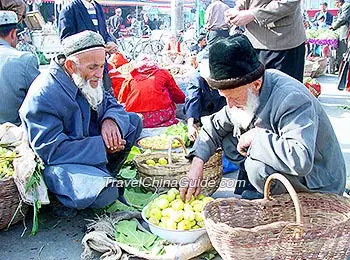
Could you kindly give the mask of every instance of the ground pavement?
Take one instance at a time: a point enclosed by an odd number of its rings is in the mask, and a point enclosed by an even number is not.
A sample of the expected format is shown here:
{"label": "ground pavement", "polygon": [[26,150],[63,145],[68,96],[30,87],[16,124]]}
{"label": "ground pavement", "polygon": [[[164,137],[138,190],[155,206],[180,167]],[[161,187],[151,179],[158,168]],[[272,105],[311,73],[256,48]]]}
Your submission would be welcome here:
{"label": "ground pavement", "polygon": [[[47,207],[40,212],[40,228],[39,233],[35,236],[30,236],[29,231],[31,227],[31,212],[28,214],[27,221],[28,228],[22,238],[23,226],[22,222],[11,227],[9,231],[0,231],[0,260],[23,260],[32,259],[55,260],[78,260],[82,251],[81,243],[87,218],[93,218],[93,214],[90,210],[81,211],[74,219],[60,219],[52,217],[49,213]],[[320,76],[319,80],[322,84],[322,94],[319,99],[323,105],[333,125],[341,145],[346,163],[347,171],[348,175],[350,175],[350,138],[349,130],[346,128],[350,126],[350,110],[343,109],[341,106],[350,106],[350,93],[337,91],[335,84],[337,80],[336,76],[328,76]],[[221,191],[216,195],[225,196],[231,196],[233,189],[226,189]],[[350,189],[350,177],[348,176],[348,186]]]}

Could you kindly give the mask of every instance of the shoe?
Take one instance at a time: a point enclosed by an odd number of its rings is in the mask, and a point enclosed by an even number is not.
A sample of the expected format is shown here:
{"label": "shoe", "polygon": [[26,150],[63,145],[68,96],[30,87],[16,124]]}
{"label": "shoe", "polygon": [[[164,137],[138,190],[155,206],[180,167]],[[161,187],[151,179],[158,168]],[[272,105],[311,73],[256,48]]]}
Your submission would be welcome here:
{"label": "shoe", "polygon": [[263,194],[262,194],[257,191],[250,190],[247,190],[243,191],[242,195],[242,199],[253,200],[258,199],[262,199],[264,197]]}
{"label": "shoe", "polygon": [[53,201],[48,205],[50,206],[52,215],[59,218],[72,218],[76,216],[78,212],[78,210],[74,208],[68,208],[58,201]]}

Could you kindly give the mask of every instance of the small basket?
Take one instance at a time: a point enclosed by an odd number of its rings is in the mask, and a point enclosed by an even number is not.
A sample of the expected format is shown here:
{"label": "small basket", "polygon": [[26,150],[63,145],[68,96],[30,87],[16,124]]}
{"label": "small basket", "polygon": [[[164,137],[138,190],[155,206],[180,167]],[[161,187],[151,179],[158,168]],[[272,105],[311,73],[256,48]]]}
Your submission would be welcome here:
{"label": "small basket", "polygon": [[6,178],[0,181],[0,230],[5,228],[9,226],[9,224],[14,224],[22,220],[24,216],[27,212],[30,207],[26,204],[21,202],[20,195],[17,189],[17,187],[12,177],[10,178]]}
{"label": "small basket", "polygon": [[[293,187],[285,177],[279,174],[273,174],[266,180],[264,191],[265,195],[263,199],[250,201],[241,199],[218,199],[207,204],[204,209],[205,225],[212,244],[223,259],[237,259],[241,260],[262,259],[337,259],[346,259],[350,254],[350,199],[332,194],[308,193],[301,193],[297,195]],[[269,191],[273,179],[281,180],[289,194],[278,195],[271,199]]]}
{"label": "small basket", "polygon": [[[156,191],[161,193],[166,191],[173,187],[177,188],[180,185],[185,185],[185,177],[191,166],[191,162],[185,157],[187,153],[184,142],[179,138],[173,137],[169,143],[168,152],[158,152],[142,154],[135,156],[134,160],[140,179],[141,185],[147,190],[154,192]],[[220,184],[222,177],[222,153],[220,149],[204,164],[202,192],[204,195],[209,196],[217,190]],[[150,166],[146,165],[146,161],[150,159],[157,160],[163,157],[168,159],[168,165]],[[179,141],[183,150],[183,153],[172,153],[172,149],[171,145],[174,139]]]}

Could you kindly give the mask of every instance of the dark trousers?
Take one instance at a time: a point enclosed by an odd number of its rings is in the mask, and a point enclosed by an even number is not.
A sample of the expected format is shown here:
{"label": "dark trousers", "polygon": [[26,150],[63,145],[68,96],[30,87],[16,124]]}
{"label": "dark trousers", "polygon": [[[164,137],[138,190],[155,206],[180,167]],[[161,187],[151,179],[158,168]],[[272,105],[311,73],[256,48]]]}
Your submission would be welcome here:
{"label": "dark trousers", "polygon": [[278,51],[262,50],[257,50],[259,57],[260,61],[264,64],[266,69],[275,69],[279,70],[300,81],[303,82],[303,78],[305,59],[305,45],[304,43],[299,46],[295,48],[291,49]]}
{"label": "dark trousers", "polygon": [[336,63],[338,70],[340,67],[340,65],[343,59],[343,55],[344,55],[347,49],[347,46],[346,39],[342,39],[344,40],[339,40],[338,44],[338,48],[336,50]]}
{"label": "dark trousers", "polygon": [[229,31],[227,30],[212,30],[207,33],[207,45],[209,46],[216,42],[217,40],[221,38],[225,38],[229,36]]}

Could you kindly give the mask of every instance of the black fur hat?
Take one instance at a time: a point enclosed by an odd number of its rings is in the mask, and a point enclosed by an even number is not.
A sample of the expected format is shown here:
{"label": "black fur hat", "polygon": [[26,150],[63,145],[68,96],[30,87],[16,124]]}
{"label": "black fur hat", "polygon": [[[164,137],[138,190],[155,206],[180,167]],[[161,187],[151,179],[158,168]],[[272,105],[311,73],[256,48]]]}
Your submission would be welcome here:
{"label": "black fur hat", "polygon": [[250,83],[258,79],[263,76],[265,69],[263,64],[259,61],[258,56],[252,45],[246,36],[241,34],[236,34],[220,40],[212,45],[209,50],[209,62],[210,76],[206,77],[206,79],[210,87],[217,89],[230,89],[242,86]]}

